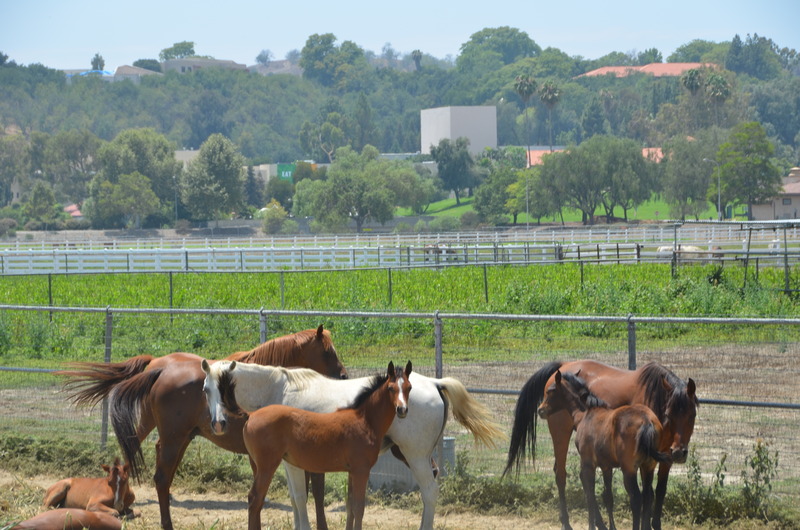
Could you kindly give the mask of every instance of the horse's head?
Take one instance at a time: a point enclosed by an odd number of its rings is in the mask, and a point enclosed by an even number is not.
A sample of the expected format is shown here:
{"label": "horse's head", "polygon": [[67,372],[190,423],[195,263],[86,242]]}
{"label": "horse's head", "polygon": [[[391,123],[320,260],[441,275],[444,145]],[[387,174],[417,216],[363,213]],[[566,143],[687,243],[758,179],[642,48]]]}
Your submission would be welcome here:
{"label": "horse's head", "polygon": [[[129,480],[130,464],[121,465],[119,458],[116,458],[112,466],[102,464],[101,467],[108,474],[107,479],[108,485],[115,494],[115,498],[121,506],[129,490]],[[122,508],[115,506],[115,509],[121,512]]]}
{"label": "horse's head", "polygon": [[408,398],[412,387],[409,377],[412,370],[412,364],[409,360],[404,370],[399,367],[395,368],[393,362],[390,361],[387,370],[389,391],[393,401],[397,417],[402,418],[406,418],[408,411]]}
{"label": "horse's head", "polygon": [[668,396],[666,403],[663,425],[664,434],[671,437],[670,452],[674,463],[685,463],[688,455],[688,446],[693,432],[699,401],[696,394],[696,386],[694,381],[690,378],[685,386],[681,385],[671,385],[665,377],[662,382]]}
{"label": "horse's head", "polygon": [[205,375],[203,386],[203,392],[207,401],[212,432],[217,435],[221,435],[225,433],[228,425],[228,409],[224,401],[224,396],[227,391],[232,395],[233,387],[233,383],[231,379],[231,371],[235,369],[236,365],[236,361],[221,361],[217,362],[212,365],[205,359],[203,359],[201,365]]}
{"label": "horse's head", "polygon": [[537,410],[538,415],[543,419],[554,413],[564,410],[570,412],[577,410],[584,411],[590,408],[605,406],[605,403],[590,391],[585,381],[578,376],[580,370],[575,374],[568,372],[561,373],[558,369],[551,377],[546,386],[543,399]]}
{"label": "horse's head", "polygon": [[323,325],[319,325],[316,331],[316,334],[310,345],[312,349],[306,357],[308,361],[306,367],[310,368],[329,377],[340,379],[347,379],[348,375],[346,370],[338,357],[329,331],[323,329]]}

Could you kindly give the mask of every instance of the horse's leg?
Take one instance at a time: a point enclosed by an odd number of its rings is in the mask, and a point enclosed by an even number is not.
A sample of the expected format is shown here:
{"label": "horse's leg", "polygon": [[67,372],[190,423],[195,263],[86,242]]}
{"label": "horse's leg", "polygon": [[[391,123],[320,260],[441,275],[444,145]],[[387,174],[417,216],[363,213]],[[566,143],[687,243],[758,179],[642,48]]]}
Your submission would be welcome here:
{"label": "horse's leg", "polygon": [[560,521],[562,525],[562,530],[571,530],[566,502],[565,485],[566,487],[566,463],[570,437],[571,437],[573,424],[570,415],[563,411],[560,411],[548,417],[548,427],[553,443],[553,447],[555,460],[554,465],[554,470],[559,497]]}
{"label": "horse's leg", "polygon": [[173,530],[170,509],[170,489],[177,467],[182,459],[191,439],[187,434],[182,436],[172,431],[166,440],[160,437],[156,443],[156,470],[153,478],[155,483],[159,504],[162,528],[166,530]]}
{"label": "horse's leg", "polygon": [[280,459],[276,460],[272,459],[255,466],[253,483],[250,491],[248,495],[248,530],[261,530],[261,512],[263,508],[265,497],[275,471],[280,463]]}
{"label": "horse's leg", "polygon": [[346,530],[361,530],[365,508],[365,500],[369,474],[369,469],[354,472],[350,472],[348,480],[349,488],[350,507],[348,513]]}
{"label": "horse's leg", "polygon": [[324,496],[325,490],[325,474],[307,473],[311,484],[311,488],[315,503],[317,530],[328,530],[325,512]]}
{"label": "horse's leg", "polygon": [[655,500],[652,515],[652,528],[655,530],[661,530],[661,520],[665,496],[667,489],[668,478],[671,467],[671,463],[665,462],[659,463],[658,472],[658,476],[655,494]]}
{"label": "horse's leg", "polygon": [[640,528],[641,513],[642,509],[642,494],[638,486],[637,469],[631,470],[623,470],[623,482],[629,497],[633,523],[633,530],[639,530]]}
{"label": "horse's leg", "polygon": [[642,480],[642,511],[641,528],[650,530],[651,526],[654,492],[653,487],[654,470],[654,466],[645,464],[640,468],[640,472]]}
{"label": "horse's leg", "polygon": [[582,463],[581,467],[580,476],[586,498],[589,522],[588,526],[589,530],[595,530],[596,519],[598,510],[595,489],[595,475],[596,471],[592,463]]}
{"label": "horse's leg", "polygon": [[[602,469],[603,480],[604,484],[603,499],[608,516],[609,526],[608,524],[608,529],[612,530],[616,529],[613,511],[613,491],[612,478],[613,468]],[[599,513],[599,506],[597,517],[598,527],[603,527],[604,525],[601,517]]]}
{"label": "horse's leg", "polygon": [[414,477],[418,484],[423,504],[423,511],[420,525],[420,529],[425,530],[433,530],[435,511],[439,490],[439,486],[430,465],[431,459],[430,455],[416,455],[412,457],[408,457],[407,463]]}
{"label": "horse's leg", "polygon": [[51,507],[60,507],[64,503],[71,484],[71,479],[64,479],[51,486],[46,492],[43,504],[44,508]]}
{"label": "horse's leg", "polygon": [[306,487],[305,471],[284,461],[284,468],[286,472],[287,481],[292,504],[294,519],[294,529],[311,530],[310,522],[308,517],[307,506],[308,495]]}

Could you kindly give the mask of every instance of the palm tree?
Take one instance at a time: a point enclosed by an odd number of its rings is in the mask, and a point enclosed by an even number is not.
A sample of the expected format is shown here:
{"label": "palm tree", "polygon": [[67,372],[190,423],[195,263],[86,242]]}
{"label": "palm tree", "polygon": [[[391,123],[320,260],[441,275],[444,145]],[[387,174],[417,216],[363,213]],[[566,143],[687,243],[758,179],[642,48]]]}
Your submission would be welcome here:
{"label": "palm tree", "polygon": [[529,146],[530,136],[528,114],[527,110],[530,99],[537,89],[537,83],[531,76],[525,75],[519,75],[515,78],[514,85],[514,90],[523,102],[523,113],[526,147],[526,167],[530,167],[530,151]]}
{"label": "palm tree", "polygon": [[421,60],[423,55],[421,51],[418,49],[416,49],[411,52],[411,56],[413,61],[414,62],[416,71],[419,71],[421,68]]}
{"label": "palm tree", "polygon": [[714,106],[715,112],[715,125],[719,128],[719,107],[731,96],[731,87],[727,78],[721,74],[715,72],[708,75],[705,82],[705,91]]}
{"label": "palm tree", "polygon": [[550,151],[553,152],[552,127],[552,111],[555,106],[560,100],[560,89],[553,81],[547,80],[539,89],[539,95],[541,102],[548,108],[548,123],[549,135]]}

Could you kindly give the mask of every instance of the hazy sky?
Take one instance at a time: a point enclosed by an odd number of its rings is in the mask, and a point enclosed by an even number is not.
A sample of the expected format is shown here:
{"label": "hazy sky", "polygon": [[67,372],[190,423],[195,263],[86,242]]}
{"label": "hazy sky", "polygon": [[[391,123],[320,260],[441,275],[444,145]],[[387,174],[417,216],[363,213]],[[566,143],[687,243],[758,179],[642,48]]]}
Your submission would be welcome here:
{"label": "hazy sky", "polygon": [[95,53],[101,53],[108,71],[143,58],[157,59],[161,50],[181,41],[194,41],[196,54],[252,65],[260,51],[268,48],[276,59],[282,59],[289,50],[301,50],[310,34],[334,33],[340,43],[346,39],[379,55],[386,42],[403,55],[417,49],[439,58],[456,57],[462,44],[474,33],[488,27],[510,26],[525,32],[542,48],[555,47],[572,56],[595,59],[613,51],[628,52],[657,48],[666,59],[676,48],[697,38],[717,42],[754,33],[773,39],[779,46],[800,50],[800,1],[796,0],[681,0],[650,2],[628,0],[594,1],[557,1],[507,0],[500,2],[465,0],[457,2],[406,0],[391,3],[374,0],[247,2],[239,0],[178,2],[147,0],[0,0],[0,51],[19,64],[39,63],[57,69],[88,68]]}

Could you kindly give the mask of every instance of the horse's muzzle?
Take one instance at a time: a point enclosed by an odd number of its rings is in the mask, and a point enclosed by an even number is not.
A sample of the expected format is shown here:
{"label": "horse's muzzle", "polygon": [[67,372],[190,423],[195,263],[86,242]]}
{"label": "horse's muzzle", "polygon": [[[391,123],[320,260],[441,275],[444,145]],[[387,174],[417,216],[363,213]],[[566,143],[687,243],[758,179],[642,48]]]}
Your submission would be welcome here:
{"label": "horse's muzzle", "polygon": [[672,461],[676,463],[682,464],[686,462],[688,454],[688,447],[678,447],[672,449],[671,453]]}
{"label": "horse's muzzle", "polygon": [[406,407],[397,407],[396,410],[396,415],[400,418],[402,419],[406,417],[408,412],[408,408]]}
{"label": "horse's muzzle", "polygon": [[216,421],[212,420],[211,425],[213,433],[217,435],[222,435],[226,433],[227,427],[227,421],[223,420]]}
{"label": "horse's muzzle", "polygon": [[541,419],[545,419],[549,416],[549,412],[546,408],[540,407],[536,410],[538,414]]}

